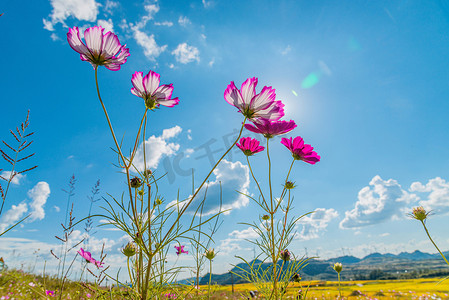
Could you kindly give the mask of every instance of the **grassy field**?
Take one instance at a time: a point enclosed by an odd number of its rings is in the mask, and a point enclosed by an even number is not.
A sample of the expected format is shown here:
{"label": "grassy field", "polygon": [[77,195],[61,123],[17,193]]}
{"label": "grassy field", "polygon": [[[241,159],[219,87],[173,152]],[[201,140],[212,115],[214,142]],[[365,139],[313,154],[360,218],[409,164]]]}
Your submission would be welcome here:
{"label": "grassy field", "polygon": [[[397,280],[377,281],[350,281],[341,283],[342,296],[346,299],[449,299],[449,280],[441,282],[437,277],[432,279]],[[49,296],[45,296],[45,290],[58,290],[57,280],[51,277],[45,277],[37,276],[17,271],[11,271],[0,274],[0,299],[33,299],[58,298],[59,295]],[[338,282],[332,281],[312,281],[306,282],[291,284],[287,294],[287,299],[294,299],[301,288],[304,293],[309,285],[309,288],[306,299],[337,299],[338,295]],[[249,299],[249,291],[256,290],[255,286],[251,284],[240,284],[233,286],[214,286],[212,299]],[[95,299],[100,298],[95,292],[88,289],[84,284],[76,282],[68,282],[63,294],[63,299]],[[188,298],[193,299],[197,298],[206,299],[207,286],[201,286],[199,290],[203,297],[198,297],[191,293]],[[107,299],[125,299],[117,295],[112,296],[108,294]],[[185,298],[179,294],[179,299]]]}

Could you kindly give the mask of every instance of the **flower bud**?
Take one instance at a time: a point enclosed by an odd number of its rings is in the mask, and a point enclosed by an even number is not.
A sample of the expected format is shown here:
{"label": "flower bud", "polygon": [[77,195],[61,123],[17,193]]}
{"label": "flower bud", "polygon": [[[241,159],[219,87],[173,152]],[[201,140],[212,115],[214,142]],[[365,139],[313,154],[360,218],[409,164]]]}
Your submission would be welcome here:
{"label": "flower bud", "polygon": [[286,181],[285,186],[285,188],[290,190],[291,189],[295,188],[296,186],[295,187],[294,182],[290,181]]}
{"label": "flower bud", "polygon": [[269,215],[266,214],[262,216],[262,220],[266,220],[264,221],[269,220],[270,216],[269,218]]}
{"label": "flower bud", "polygon": [[136,245],[132,242],[129,242],[123,249],[122,251],[125,256],[130,257],[134,256],[136,253],[137,249]]}
{"label": "flower bud", "polygon": [[298,273],[294,273],[292,276],[291,280],[295,282],[300,282],[302,278],[300,276]]}
{"label": "flower bud", "polygon": [[333,269],[338,273],[340,273],[342,270],[342,264],[337,262],[337,263],[334,264]]}
{"label": "flower bud", "polygon": [[281,251],[280,256],[283,261],[289,261],[291,256],[290,251],[289,253],[288,249],[284,249],[286,250]]}
{"label": "flower bud", "polygon": [[158,197],[155,201],[155,205],[157,206],[162,204],[162,200],[159,198]]}
{"label": "flower bud", "polygon": [[150,169],[146,169],[145,171],[144,169],[143,175],[147,178],[151,177],[152,175],[152,171]]}
{"label": "flower bud", "polygon": [[205,257],[209,260],[211,260],[215,258],[216,254],[214,250],[215,249],[208,249],[210,250],[206,250],[205,254],[204,252]]}
{"label": "flower bud", "polygon": [[142,196],[144,195],[144,191],[143,190],[139,190],[138,193],[141,197]]}
{"label": "flower bud", "polygon": [[416,220],[423,221],[426,219],[429,213],[421,206],[413,208],[412,217],[416,219]]}
{"label": "flower bud", "polygon": [[142,182],[140,178],[136,177],[135,177],[130,180],[130,186],[133,188],[139,188],[142,184]]}

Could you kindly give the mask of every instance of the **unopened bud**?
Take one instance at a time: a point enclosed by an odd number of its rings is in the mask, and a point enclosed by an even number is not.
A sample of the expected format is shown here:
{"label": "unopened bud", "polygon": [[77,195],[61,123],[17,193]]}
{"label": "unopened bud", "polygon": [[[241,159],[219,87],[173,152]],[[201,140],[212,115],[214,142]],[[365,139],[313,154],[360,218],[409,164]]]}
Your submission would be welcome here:
{"label": "unopened bud", "polygon": [[337,263],[334,264],[333,269],[338,273],[340,273],[342,270],[342,264],[337,262]]}
{"label": "unopened bud", "polygon": [[421,206],[413,208],[412,217],[420,221],[424,221],[427,217],[429,213]]}
{"label": "unopened bud", "polygon": [[280,256],[283,261],[289,261],[291,256],[290,251],[289,253],[288,249],[284,249],[286,250],[281,251]]}
{"label": "unopened bud", "polygon": [[286,189],[292,189],[296,187],[294,183],[295,182],[290,181],[286,181],[285,186]]}
{"label": "unopened bud", "polygon": [[123,254],[128,257],[134,256],[136,253],[137,249],[136,245],[132,242],[129,242],[123,249]]}
{"label": "unopened bud", "polygon": [[205,254],[204,252],[205,257],[209,260],[211,260],[215,258],[216,254],[214,250],[215,249],[208,249],[210,250],[206,250]]}
{"label": "unopened bud", "polygon": [[152,173],[153,172],[149,169],[145,169],[147,170],[144,170],[143,174],[146,178],[151,177]]}
{"label": "unopened bud", "polygon": [[269,215],[266,214],[262,216],[262,220],[266,220],[264,221],[269,220],[270,216],[269,218]]}
{"label": "unopened bud", "polygon": [[133,188],[139,188],[142,184],[142,182],[140,178],[136,177],[135,177],[130,180],[130,186]]}

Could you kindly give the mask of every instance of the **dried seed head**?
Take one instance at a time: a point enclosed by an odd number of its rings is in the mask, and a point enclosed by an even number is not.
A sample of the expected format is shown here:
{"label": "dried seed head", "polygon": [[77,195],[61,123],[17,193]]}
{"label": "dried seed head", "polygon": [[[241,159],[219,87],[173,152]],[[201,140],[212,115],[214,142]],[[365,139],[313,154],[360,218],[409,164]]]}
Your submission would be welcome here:
{"label": "dried seed head", "polygon": [[428,215],[429,215],[429,212],[425,212],[427,211],[421,206],[413,208],[413,213],[412,211],[411,217],[417,220],[422,221],[426,220]]}
{"label": "dried seed head", "polygon": [[213,250],[215,249],[209,248],[211,249],[207,250],[206,251],[204,254],[205,257],[209,260],[211,260],[215,258],[216,254],[217,253]]}

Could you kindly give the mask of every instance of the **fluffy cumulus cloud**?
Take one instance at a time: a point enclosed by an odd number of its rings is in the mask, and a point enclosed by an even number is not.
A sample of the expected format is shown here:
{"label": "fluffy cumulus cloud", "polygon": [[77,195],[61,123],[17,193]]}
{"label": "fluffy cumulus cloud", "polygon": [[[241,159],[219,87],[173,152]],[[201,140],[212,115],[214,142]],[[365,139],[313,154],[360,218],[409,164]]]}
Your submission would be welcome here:
{"label": "fluffy cumulus cloud", "polygon": [[431,210],[436,213],[440,214],[449,213],[449,182],[439,177],[429,180],[425,185],[419,182],[415,182],[411,184],[409,191],[417,193],[420,200],[419,204],[429,211]]}
{"label": "fluffy cumulus cloud", "polygon": [[324,232],[328,225],[330,221],[338,217],[337,211],[333,209],[317,208],[314,212],[300,219],[298,223],[298,227],[302,227],[301,231],[294,236],[301,240],[308,240],[318,238],[322,232]]}
{"label": "fluffy cumulus cloud", "polygon": [[172,53],[175,57],[176,61],[180,63],[185,64],[195,61],[200,62],[199,51],[196,47],[188,45],[187,43],[182,43],[178,45],[176,49],[172,51]]}
{"label": "fluffy cumulus cloud", "polygon": [[16,223],[23,218],[28,210],[27,203],[23,202],[17,205],[12,205],[12,207],[7,211],[2,213],[2,217],[0,219],[0,233],[4,232],[5,230]]}
{"label": "fluffy cumulus cloud", "polygon": [[[217,248],[221,255],[235,255],[236,252],[243,250],[241,242],[245,240],[255,240],[258,236],[252,227],[247,228],[242,230],[235,230],[228,234],[229,237],[225,239],[220,241],[220,243]],[[244,250],[249,250],[248,248]]]}
{"label": "fluffy cumulus cloud", "polygon": [[157,44],[153,34],[149,35],[142,31],[136,26],[133,27],[131,27],[133,31],[133,35],[137,43],[143,48],[144,54],[150,61],[155,61],[158,56],[167,49],[167,45],[160,46]]}
{"label": "fluffy cumulus cloud", "polygon": [[72,17],[77,19],[83,21],[95,22],[99,11],[98,8],[100,5],[94,0],[51,0],[52,12],[49,17],[49,19],[43,19],[44,26],[45,30],[54,31],[54,27],[58,22],[66,26],[65,22],[67,18]]}
{"label": "fluffy cumulus cloud", "polygon": [[358,198],[354,209],[345,212],[345,217],[340,223],[340,228],[357,228],[391,220],[405,217],[411,203],[416,202],[419,198],[414,194],[409,193],[403,189],[396,180],[391,179],[387,180],[383,180],[380,176],[376,175],[367,186],[361,189],[358,194]]}
{"label": "fluffy cumulus cloud", "polygon": [[[11,184],[16,185],[20,185],[20,184],[25,177],[26,175],[15,173],[15,174],[11,180]],[[0,174],[0,178],[6,181],[9,181],[11,177],[11,171],[4,171]]]}
{"label": "fluffy cumulus cloud", "polygon": [[105,20],[99,19],[97,23],[97,24],[105,29],[104,33],[108,32],[109,31],[113,32],[114,31],[113,22],[111,19]]}
{"label": "fluffy cumulus cloud", "polygon": [[[226,210],[225,214],[229,214],[231,209],[237,209],[248,205],[249,201],[248,197],[239,193],[247,194],[250,182],[249,175],[249,167],[238,161],[234,163],[224,159],[214,171],[215,179],[204,185],[194,201],[189,207],[187,211],[191,213],[195,212],[202,199],[204,199],[206,192],[206,198],[203,209],[203,214],[208,215],[219,212],[220,206],[220,198],[222,202],[222,210]],[[168,204],[171,205],[176,204],[176,200]],[[186,200],[183,204],[187,202]]]}
{"label": "fluffy cumulus cloud", "polygon": [[[152,169],[157,168],[160,161],[164,156],[171,156],[175,154],[179,149],[180,145],[176,143],[171,143],[167,141],[173,138],[180,134],[183,128],[176,126],[171,128],[163,130],[162,136],[157,136],[153,135],[148,138],[145,142],[145,150],[146,164],[147,168]],[[142,171],[144,168],[144,164],[143,145],[141,144],[136,152],[135,158],[133,163],[138,170]]]}
{"label": "fluffy cumulus cloud", "polygon": [[42,181],[36,184],[32,189],[28,191],[28,197],[30,197],[31,201],[29,204],[31,216],[27,221],[30,222],[37,220],[41,220],[45,218],[45,213],[44,206],[50,194],[50,188],[47,182]]}

